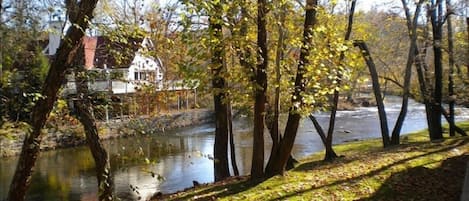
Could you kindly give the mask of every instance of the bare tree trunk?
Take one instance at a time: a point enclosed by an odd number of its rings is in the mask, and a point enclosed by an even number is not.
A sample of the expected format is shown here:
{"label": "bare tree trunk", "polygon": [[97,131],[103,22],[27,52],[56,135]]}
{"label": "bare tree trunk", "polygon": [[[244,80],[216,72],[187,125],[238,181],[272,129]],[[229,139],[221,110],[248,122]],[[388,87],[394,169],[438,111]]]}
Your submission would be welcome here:
{"label": "bare tree trunk", "polygon": [[[456,125],[454,125],[454,131],[458,133],[462,136],[467,136],[467,134],[464,130],[460,128]],[[444,117],[448,122],[450,121],[449,118],[450,118],[449,115],[443,107],[441,110]]]}
{"label": "bare tree trunk", "polygon": [[389,136],[389,131],[387,122],[387,118],[384,105],[383,100],[381,93],[379,81],[378,74],[376,70],[376,67],[373,61],[369,50],[365,42],[361,41],[356,41],[355,40],[354,45],[358,46],[366,62],[369,69],[372,81],[373,90],[375,98],[377,105],[379,117],[380,121],[383,146],[386,147],[390,145]]}
{"label": "bare tree trunk", "polygon": [[271,176],[284,173],[286,164],[291,153],[296,136],[301,116],[298,111],[304,104],[302,93],[305,91],[305,83],[304,76],[306,69],[305,69],[309,62],[308,58],[312,42],[313,33],[312,32],[317,20],[316,16],[318,1],[316,0],[307,0],[305,10],[306,8],[306,12],[304,26],[303,40],[295,83],[295,89],[292,94],[292,106],[290,110],[284,134],[284,138],[280,141],[279,148],[276,152],[272,153],[269,161],[270,166],[265,167],[267,176]]}
{"label": "bare tree trunk", "polygon": [[211,30],[214,43],[211,46],[212,60],[212,84],[214,92],[214,100],[216,123],[214,154],[214,171],[215,181],[220,181],[230,176],[228,158],[228,139],[229,135],[228,116],[228,108],[226,102],[227,97],[225,80],[222,73],[225,70],[223,66],[224,50],[222,42],[223,38],[222,31],[222,6],[219,2],[214,4],[215,13],[209,18],[210,23],[209,28]]}
{"label": "bare tree trunk", "polygon": [[97,177],[98,185],[98,195],[100,201],[106,200],[113,201],[113,184],[109,160],[109,156],[100,141],[98,131],[96,126],[95,121],[90,112],[90,104],[83,100],[75,101],[75,106],[77,110],[77,116],[80,121],[85,128],[86,140],[93,156],[96,166]]}
{"label": "bare tree trunk", "polygon": [[338,156],[333,149],[332,144],[331,142],[330,145],[327,141],[327,138],[322,127],[321,127],[319,123],[316,119],[311,113],[309,116],[309,117],[313,124],[325,147],[325,158],[324,160],[328,161],[328,158],[337,158]]}
{"label": "bare tree trunk", "polygon": [[264,177],[264,130],[265,112],[267,83],[267,74],[266,74],[268,63],[267,34],[266,26],[267,0],[258,0],[257,3],[258,12],[257,21],[258,26],[257,37],[258,50],[257,59],[258,62],[256,72],[255,100],[254,111],[254,120],[253,143],[253,149],[251,173],[251,179],[258,179]]}
{"label": "bare tree trunk", "polygon": [[419,50],[419,48],[416,48],[415,57],[416,69],[422,98],[425,106],[425,110],[427,118],[428,131],[430,131],[430,125],[432,124],[431,111],[431,102],[432,97],[431,92],[433,91],[433,87],[431,83],[430,79],[428,75],[430,74],[428,65],[425,60],[427,53],[427,48],[429,45],[429,35],[427,25],[423,31],[423,38],[424,44],[422,50]]}
{"label": "bare tree trunk", "polygon": [[407,1],[401,0],[404,8],[408,29],[410,40],[410,44],[404,77],[404,84],[402,101],[401,110],[395,124],[393,131],[392,130],[391,143],[392,145],[396,145],[400,144],[400,135],[403,124],[407,113],[408,105],[408,101],[410,94],[410,87],[412,70],[412,66],[414,63],[415,56],[415,52],[417,48],[417,31],[416,33],[418,19],[420,11],[421,5],[423,2],[423,0],[420,0],[417,4],[414,14],[413,20],[411,14],[410,16],[410,11],[408,7]]}
{"label": "bare tree trunk", "polygon": [[431,122],[429,117],[431,113],[430,110],[430,96],[429,98],[427,83],[425,77],[425,72],[428,70],[424,68],[425,62],[423,53],[421,56],[420,52],[417,47],[415,55],[415,65],[417,73],[420,91],[422,100],[425,106],[425,110],[427,118],[426,117],[427,122],[427,126],[431,124]]}
{"label": "bare tree trunk", "polygon": [[41,135],[41,131],[56,100],[58,91],[61,85],[65,80],[65,72],[71,65],[77,52],[81,39],[84,35],[84,31],[88,28],[89,22],[93,17],[92,13],[97,4],[98,0],[83,0],[78,3],[77,18],[71,19],[71,23],[75,25],[70,27],[61,43],[54,60],[53,60],[41,92],[43,98],[36,103],[32,111],[30,124],[32,128],[31,134],[26,135],[18,162],[16,170],[13,177],[8,195],[8,200],[15,201],[23,201],[31,180],[31,174],[39,152],[40,144],[42,139]]}
{"label": "bare tree trunk", "polygon": [[442,9],[442,0],[436,0],[432,0],[431,20],[433,37],[434,64],[434,74],[435,78],[434,85],[433,97],[431,105],[431,125],[429,125],[430,137],[431,140],[437,140],[443,138],[441,121],[441,117],[442,111],[441,112],[442,98],[442,49],[441,51],[443,18]]}
{"label": "bare tree trunk", "polygon": [[452,19],[451,15],[452,9],[451,0],[446,0],[447,15],[447,19],[448,49],[449,64],[448,85],[449,107],[449,116],[448,120],[449,126],[450,136],[455,136],[455,104],[454,83],[453,77],[454,71],[454,51],[453,34]]}
{"label": "bare tree trunk", "polygon": [[[334,153],[329,153],[332,149],[333,131],[334,133],[336,115],[339,99],[339,92],[336,88],[334,91],[332,108],[330,114],[329,125],[326,140],[327,145],[326,146],[326,155],[325,160],[334,160],[338,156]],[[350,39],[350,36],[352,31],[353,19],[356,2],[356,0],[353,0],[351,6],[349,15],[348,20],[347,29],[344,37],[346,41]],[[337,86],[340,86],[342,81],[342,76],[343,78],[342,72],[339,70],[337,74],[337,80],[336,78]],[[339,60],[339,62],[342,62],[344,58],[345,57],[343,52],[341,52]],[[331,149],[327,149],[328,146]]]}
{"label": "bare tree trunk", "polygon": [[313,125],[315,128],[317,132],[320,137],[322,142],[323,142],[324,146],[327,146],[326,134],[325,134],[324,130],[319,123],[315,117],[311,114],[310,113],[309,117],[313,124]]}
{"label": "bare tree trunk", "polygon": [[111,201],[114,199],[113,192],[113,178],[111,174],[109,156],[103,145],[101,144],[95,118],[92,114],[92,104],[89,98],[89,91],[87,83],[89,81],[85,72],[84,63],[84,49],[82,45],[76,57],[75,70],[75,79],[77,95],[78,100],[73,102],[76,109],[76,118],[80,121],[84,128],[87,143],[89,147],[95,162],[98,185],[98,199],[101,201]]}

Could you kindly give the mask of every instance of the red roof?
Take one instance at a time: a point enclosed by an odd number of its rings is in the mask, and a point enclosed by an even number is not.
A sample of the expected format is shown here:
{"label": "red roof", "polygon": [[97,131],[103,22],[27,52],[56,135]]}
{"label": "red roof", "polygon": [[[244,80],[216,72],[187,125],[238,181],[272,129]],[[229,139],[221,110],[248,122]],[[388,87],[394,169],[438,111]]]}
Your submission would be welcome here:
{"label": "red roof", "polygon": [[106,65],[107,68],[116,68],[129,67],[141,45],[143,38],[128,38],[123,40],[117,41],[111,41],[108,37],[100,36],[91,37],[85,36],[83,40],[85,54],[85,66],[87,69],[98,68],[102,68]]}

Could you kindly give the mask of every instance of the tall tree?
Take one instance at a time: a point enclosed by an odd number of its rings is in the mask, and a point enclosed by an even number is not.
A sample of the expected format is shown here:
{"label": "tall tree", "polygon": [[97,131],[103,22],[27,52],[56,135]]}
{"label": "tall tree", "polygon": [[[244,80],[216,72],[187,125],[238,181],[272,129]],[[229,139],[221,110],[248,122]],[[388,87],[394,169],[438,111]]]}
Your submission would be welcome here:
{"label": "tall tree", "polygon": [[88,87],[89,80],[85,71],[84,62],[84,48],[82,44],[75,59],[74,69],[75,81],[77,94],[77,98],[74,102],[74,106],[76,110],[75,114],[78,120],[80,121],[84,128],[87,143],[89,147],[95,162],[98,185],[98,199],[101,201],[110,201],[114,200],[113,191],[113,179],[110,166],[109,155],[100,141],[95,117],[92,114],[92,107],[93,107]]}
{"label": "tall tree", "polygon": [[97,4],[98,0],[82,0],[77,3],[77,9],[75,14],[68,19],[75,26],[70,26],[65,36],[62,40],[54,60],[52,62],[41,93],[43,97],[35,105],[32,111],[30,125],[31,123],[32,131],[25,138],[20,156],[18,162],[10,187],[8,195],[8,200],[21,201],[25,198],[26,191],[29,186],[31,179],[32,168],[34,167],[39,151],[41,140],[41,131],[56,100],[58,91],[65,78],[65,72],[71,65],[74,59],[82,37],[84,36],[84,31],[88,28],[90,20],[93,18],[93,11]]}
{"label": "tall tree", "polygon": [[[334,91],[333,97],[333,101],[330,115],[329,124],[328,130],[326,138],[326,142],[325,146],[326,150],[325,156],[325,160],[332,160],[337,157],[337,155],[334,151],[332,147],[332,142],[335,125],[336,111],[337,113],[339,98],[339,90],[336,88]],[[352,32],[353,18],[356,4],[356,0],[352,0],[349,14],[348,18],[348,22],[345,35],[344,37],[345,41],[346,41],[350,40],[351,32]],[[338,86],[340,86],[343,78],[343,74],[342,74],[341,70],[338,70],[337,75],[336,82]],[[339,60],[339,62],[343,62],[344,58],[345,57],[344,52],[341,52]]]}
{"label": "tall tree", "polygon": [[3,11],[3,0],[0,0],[0,44],[2,44],[2,46],[0,48],[0,79],[2,79],[3,75],[3,43],[2,38],[4,37],[3,34],[3,15],[2,17]]}
{"label": "tall tree", "polygon": [[389,133],[386,114],[380,87],[379,79],[375,64],[371,56],[371,54],[365,42],[363,41],[354,41],[354,45],[358,47],[359,48],[368,67],[372,81],[373,92],[375,97],[375,99],[377,106],[380,123],[383,146],[386,147],[390,144]]}
{"label": "tall tree", "polygon": [[[415,64],[418,80],[420,92],[420,95],[425,107],[427,125],[431,125],[430,116],[430,99],[431,95],[429,93],[430,89],[427,75],[429,74],[427,65],[425,59],[426,52],[426,48],[424,48],[422,52],[417,47],[415,50]],[[409,23],[410,17],[405,17],[407,18],[408,30],[413,30],[413,28],[409,26],[413,25]],[[424,38],[426,38],[427,32],[425,28],[424,31]],[[426,44],[427,43],[426,39],[424,39]],[[408,16],[408,14],[405,15]]]}
{"label": "tall tree", "polygon": [[268,164],[269,164],[266,168],[266,175],[271,176],[284,173],[286,164],[290,156],[297,133],[298,128],[301,117],[300,108],[305,105],[302,94],[305,90],[306,80],[303,78],[306,71],[306,66],[309,65],[309,61],[308,57],[310,54],[313,36],[313,29],[317,21],[316,17],[318,2],[317,0],[307,0],[305,8],[306,12],[304,24],[303,37],[303,42],[301,48],[300,56],[294,85],[295,87],[291,97],[292,104],[289,113],[283,137],[279,144],[279,148],[271,153]]}
{"label": "tall tree", "polygon": [[431,4],[430,13],[431,11],[430,17],[432,28],[434,61],[434,85],[433,98],[431,102],[430,117],[429,133],[432,140],[443,139],[441,119],[442,111],[442,78],[443,74],[442,57],[442,29],[444,21],[442,0],[432,0]]}
{"label": "tall tree", "polygon": [[280,93],[281,93],[280,89],[281,81],[281,64],[284,59],[285,40],[286,34],[285,25],[287,9],[287,3],[285,2],[279,1],[280,5],[279,11],[277,29],[278,27],[278,34],[276,52],[275,62],[275,66],[274,99],[273,107],[269,107],[267,111],[266,124],[270,133],[272,141],[272,150],[277,150],[280,138],[279,126],[280,106]]}
{"label": "tall tree", "polygon": [[448,85],[449,107],[449,116],[448,120],[449,126],[450,136],[454,136],[455,134],[455,100],[456,100],[454,92],[454,81],[453,77],[454,73],[454,67],[455,63],[454,54],[454,44],[453,33],[452,16],[451,18],[452,13],[452,9],[451,0],[446,0],[447,18],[447,26],[448,48],[448,63],[449,67],[448,80]]}
{"label": "tall tree", "polygon": [[216,123],[214,153],[214,171],[215,181],[220,181],[230,176],[228,158],[228,141],[229,127],[228,108],[226,90],[226,82],[223,75],[226,70],[223,63],[223,59],[225,56],[224,52],[222,26],[223,20],[222,15],[223,11],[221,2],[219,1],[213,3],[213,11],[209,18],[209,29],[212,43],[210,49],[212,55],[211,60],[212,83],[215,111],[215,119]]}
{"label": "tall tree", "polygon": [[267,74],[266,74],[268,63],[267,34],[266,26],[267,0],[257,0],[257,7],[258,12],[257,19],[257,24],[258,28],[257,33],[257,44],[258,46],[257,63],[255,81],[255,94],[254,117],[253,146],[253,154],[252,161],[251,176],[254,180],[263,177],[264,173],[264,130],[265,112],[267,83]]}
{"label": "tall tree", "polygon": [[391,144],[396,145],[400,143],[400,133],[407,113],[408,107],[408,101],[410,94],[410,87],[411,81],[412,67],[414,63],[415,55],[417,48],[417,31],[416,31],[418,24],[417,25],[421,6],[424,1],[425,0],[421,0],[417,3],[413,17],[411,16],[409,7],[408,6],[408,2],[405,0],[401,0],[404,8],[409,35],[410,41],[410,45],[406,65],[404,76],[404,80],[401,110],[397,119],[394,127],[392,133],[391,140]]}

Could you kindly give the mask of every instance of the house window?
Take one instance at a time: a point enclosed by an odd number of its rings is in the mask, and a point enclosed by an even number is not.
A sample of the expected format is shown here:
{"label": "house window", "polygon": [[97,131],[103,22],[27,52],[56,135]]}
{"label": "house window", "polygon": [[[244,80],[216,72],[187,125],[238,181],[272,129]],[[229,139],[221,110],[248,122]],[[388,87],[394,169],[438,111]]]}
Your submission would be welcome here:
{"label": "house window", "polygon": [[146,72],[140,72],[140,80],[146,80],[147,79]]}
{"label": "house window", "polygon": [[154,71],[150,71],[146,70],[148,71],[138,71],[134,72],[134,80],[142,80],[149,81],[153,82],[156,81],[156,77],[157,78],[161,79],[162,78],[162,74],[158,73]]}

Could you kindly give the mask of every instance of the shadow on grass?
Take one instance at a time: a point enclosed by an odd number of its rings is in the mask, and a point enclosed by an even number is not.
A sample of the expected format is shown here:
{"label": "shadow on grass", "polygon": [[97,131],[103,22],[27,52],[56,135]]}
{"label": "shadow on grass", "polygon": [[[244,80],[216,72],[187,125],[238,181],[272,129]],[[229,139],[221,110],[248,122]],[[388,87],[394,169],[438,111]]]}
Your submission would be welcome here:
{"label": "shadow on grass", "polygon": [[248,177],[241,177],[237,178],[233,178],[240,181],[230,182],[227,185],[222,183],[226,181],[221,181],[221,183],[217,183],[211,184],[206,189],[192,193],[188,193],[187,195],[182,196],[178,196],[172,199],[169,197],[162,198],[165,200],[215,200],[218,198],[226,197],[227,196],[236,194],[254,187],[263,182],[264,180],[251,181]]}
{"label": "shadow on grass", "polygon": [[[195,192],[190,192],[184,195],[178,196],[173,198],[169,197],[164,197],[163,200],[214,200],[236,194],[251,189],[263,181],[252,182],[247,179],[247,177],[244,177],[234,182],[229,182],[226,184],[221,183],[206,187],[205,189]],[[324,185],[302,190],[287,194],[282,197],[276,198],[276,200],[285,200],[291,197],[300,195],[304,193],[318,189],[329,187],[349,182],[355,182],[365,178],[374,176],[394,166],[422,157],[442,152],[446,152],[463,145],[469,143],[469,138],[463,138],[465,139],[451,141],[449,144],[445,144],[445,147],[433,151],[396,161],[388,165],[383,166],[366,174],[356,176],[356,177],[340,180]],[[306,171],[318,168],[324,165],[333,165],[336,163],[344,164],[356,160],[355,156],[350,158],[341,158],[337,161],[333,162],[316,161],[303,164],[293,170],[295,171]],[[381,189],[372,197],[363,200],[381,200],[386,196],[389,189],[389,185],[383,185]],[[400,152],[403,150],[396,148],[390,148],[382,151],[383,152],[387,152],[391,151]],[[432,143],[426,148],[439,147],[440,143]],[[416,167],[408,171],[419,171],[426,168]],[[410,149],[412,149],[412,145],[403,145]],[[442,181],[444,180],[437,179],[434,181]],[[389,200],[396,200],[391,197]],[[456,182],[449,181],[450,184]],[[445,185],[446,181],[441,185]],[[411,188],[408,192],[412,192]],[[431,187],[432,184],[426,187]],[[463,175],[460,182],[462,182]],[[455,184],[460,186],[461,184]]]}
{"label": "shadow on grass", "polygon": [[[388,165],[383,166],[366,174],[360,175],[356,177],[336,181],[325,185],[319,186],[312,188],[294,192],[277,199],[284,200],[294,196],[300,195],[307,192],[312,191],[316,189],[324,188],[333,186],[349,182],[355,182],[365,178],[374,176],[392,167],[397,165],[406,163],[406,162],[426,156],[442,152],[446,152],[469,143],[469,139],[463,138],[465,139],[452,141],[451,143],[440,149],[411,157],[396,161]],[[299,169],[306,169],[313,166],[318,165],[316,161],[311,163],[307,163],[300,166]],[[439,143],[435,143],[430,146],[439,146]],[[396,200],[395,198],[390,200]],[[406,200],[408,199],[403,199]],[[440,200],[442,199],[437,199]]]}
{"label": "shadow on grass", "polygon": [[[427,148],[437,147],[441,145],[438,143],[430,143],[430,145],[427,141],[417,142],[406,142],[403,139],[403,144],[396,146],[391,146],[386,148],[370,146],[370,145],[366,146],[369,147],[364,149],[362,145],[361,148],[353,148],[359,150],[366,149],[362,154],[372,153],[379,156],[380,153],[391,152],[397,153],[402,152],[408,152],[410,148],[411,150],[417,145],[423,144]],[[331,165],[337,164],[344,165],[356,161],[360,154],[356,154],[358,155],[353,155],[341,156],[332,161],[328,161],[320,160],[304,163],[300,165],[293,169],[293,171],[303,171],[316,170],[323,167]],[[453,140],[451,145],[458,142]]]}
{"label": "shadow on grass", "polygon": [[377,192],[368,198],[362,199],[360,201],[387,200],[409,200],[436,201],[443,200],[448,201],[455,200],[453,201],[459,200],[462,188],[466,165],[469,160],[469,155],[464,155],[460,156],[454,157],[445,160],[440,167],[433,169],[422,167],[416,167],[400,172],[394,174],[386,180]]}

